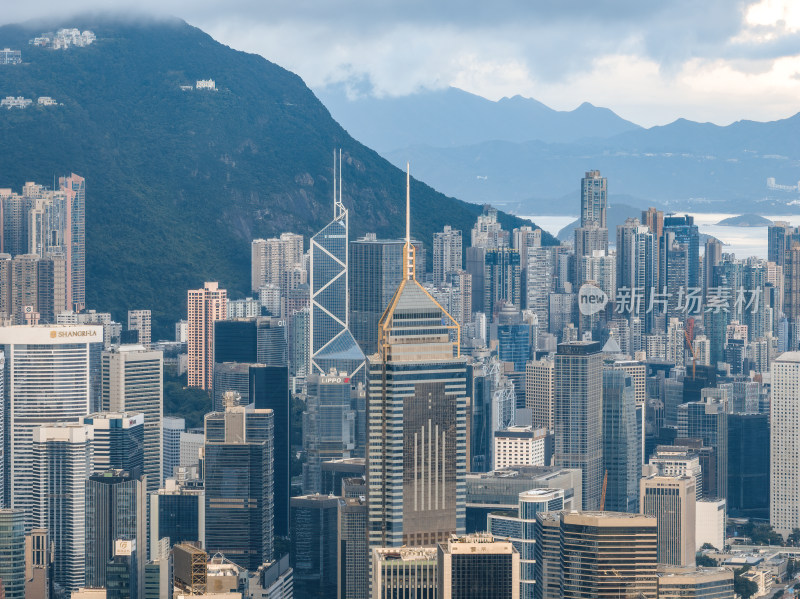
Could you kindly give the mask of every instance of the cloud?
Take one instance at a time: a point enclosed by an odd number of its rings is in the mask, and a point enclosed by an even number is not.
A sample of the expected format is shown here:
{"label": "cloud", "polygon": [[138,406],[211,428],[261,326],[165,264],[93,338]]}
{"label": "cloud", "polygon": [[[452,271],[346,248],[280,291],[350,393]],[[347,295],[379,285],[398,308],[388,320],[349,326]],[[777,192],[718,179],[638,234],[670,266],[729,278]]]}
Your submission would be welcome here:
{"label": "cloud", "polygon": [[[126,8],[183,18],[234,48],[255,52],[299,74],[313,88],[344,82],[352,90],[382,95],[404,95],[418,90],[455,86],[492,99],[519,94],[534,97],[563,110],[587,101],[611,108],[645,125],[667,122],[680,115],[723,123],[740,118],[778,118],[799,110],[800,85],[794,75],[800,68],[800,3],[795,0],[661,0],[655,3],[638,0],[565,0],[561,2],[521,0],[486,2],[446,0],[341,0],[333,3],[314,0],[162,0],[121,0],[72,0],[69,11]],[[61,3],[37,2],[32,5],[17,2],[5,8],[4,21],[16,21],[65,11]]]}

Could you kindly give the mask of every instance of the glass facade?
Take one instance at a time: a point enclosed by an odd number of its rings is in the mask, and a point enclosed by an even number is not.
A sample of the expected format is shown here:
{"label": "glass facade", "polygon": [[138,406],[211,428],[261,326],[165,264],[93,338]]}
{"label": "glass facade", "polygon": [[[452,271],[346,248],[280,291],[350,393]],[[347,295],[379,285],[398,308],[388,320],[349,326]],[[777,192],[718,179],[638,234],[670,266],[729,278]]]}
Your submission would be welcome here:
{"label": "glass facade", "polygon": [[0,509],[0,575],[6,599],[25,599],[25,516],[22,510]]}
{"label": "glass facade", "polygon": [[641,476],[641,438],[638,431],[633,380],[631,376],[622,370],[604,370],[603,375],[603,456],[604,470],[607,475],[607,488],[604,510],[633,513],[638,512],[639,496],[639,480]]}

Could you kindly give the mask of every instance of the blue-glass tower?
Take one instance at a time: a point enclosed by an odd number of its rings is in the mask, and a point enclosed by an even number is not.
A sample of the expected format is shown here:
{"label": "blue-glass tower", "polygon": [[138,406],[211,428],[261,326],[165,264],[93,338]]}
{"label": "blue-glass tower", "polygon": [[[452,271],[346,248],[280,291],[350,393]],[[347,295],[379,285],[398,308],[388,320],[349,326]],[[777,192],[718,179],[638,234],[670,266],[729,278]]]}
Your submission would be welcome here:
{"label": "blue-glass tower", "polygon": [[333,368],[348,373],[353,381],[365,381],[365,356],[349,330],[348,241],[349,233],[348,211],[344,208],[341,195],[341,151],[337,197],[336,169],[334,160],[334,219],[310,240],[310,297],[311,301],[309,354],[310,373],[325,375]]}

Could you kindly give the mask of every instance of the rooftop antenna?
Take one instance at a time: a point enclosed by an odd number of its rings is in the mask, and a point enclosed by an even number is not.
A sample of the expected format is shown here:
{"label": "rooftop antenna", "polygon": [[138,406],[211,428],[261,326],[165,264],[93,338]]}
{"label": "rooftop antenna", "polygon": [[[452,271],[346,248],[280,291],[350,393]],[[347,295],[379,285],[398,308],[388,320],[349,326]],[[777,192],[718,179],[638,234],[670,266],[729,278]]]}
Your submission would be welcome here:
{"label": "rooftop antenna", "polygon": [[333,165],[333,185],[334,207],[334,220],[337,215],[337,168],[336,151],[334,148],[333,155],[334,160]]}
{"label": "rooftop antenna", "polygon": [[340,219],[345,212],[342,199],[342,163],[341,148],[339,149],[338,164],[338,195],[337,192],[337,154],[334,148],[334,220]]}
{"label": "rooftop antenna", "polygon": [[414,249],[411,244],[410,233],[410,163],[407,162],[407,186],[406,209],[406,222],[405,255],[405,279],[410,280],[415,278]]}

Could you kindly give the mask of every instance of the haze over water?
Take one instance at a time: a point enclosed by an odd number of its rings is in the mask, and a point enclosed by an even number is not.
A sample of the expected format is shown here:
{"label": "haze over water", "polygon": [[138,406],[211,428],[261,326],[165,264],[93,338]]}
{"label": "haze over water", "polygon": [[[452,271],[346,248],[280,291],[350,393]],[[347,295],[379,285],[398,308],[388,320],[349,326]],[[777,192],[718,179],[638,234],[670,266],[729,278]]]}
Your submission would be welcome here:
{"label": "haze over water", "polygon": [[[767,258],[767,227],[736,227],[715,225],[722,220],[739,214],[727,213],[696,213],[688,212],[694,217],[700,233],[707,234],[717,238],[725,244],[721,250],[725,253],[733,253],[740,259],[752,256]],[[579,216],[525,216],[549,233],[556,235],[564,227],[576,220]],[[762,215],[772,221],[786,221],[795,226],[800,226],[800,215]],[[616,237],[616,232],[609,232],[609,241],[613,244]],[[676,215],[687,213],[680,212]],[[703,251],[701,246],[701,255]]]}

